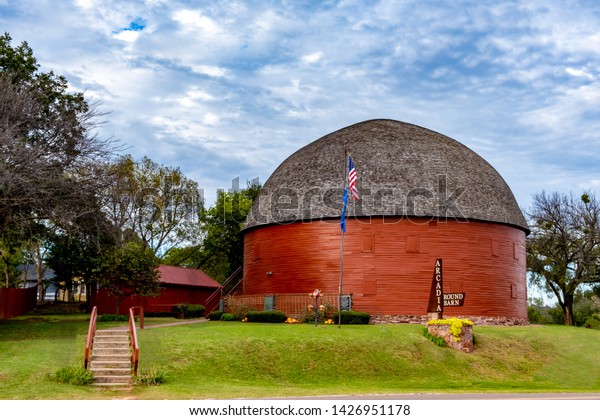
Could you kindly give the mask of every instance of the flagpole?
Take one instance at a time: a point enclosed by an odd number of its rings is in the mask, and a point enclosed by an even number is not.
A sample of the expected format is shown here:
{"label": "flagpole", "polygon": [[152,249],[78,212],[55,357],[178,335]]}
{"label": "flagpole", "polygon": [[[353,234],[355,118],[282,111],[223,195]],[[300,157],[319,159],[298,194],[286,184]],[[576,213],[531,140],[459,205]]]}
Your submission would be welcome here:
{"label": "flagpole", "polygon": [[[341,323],[342,301],[343,284],[344,252],[344,244],[345,224],[343,229],[341,229],[341,240],[340,263],[339,290],[338,293],[338,328],[341,329]],[[344,188],[345,194],[347,194],[348,172],[348,155],[347,146],[345,146],[344,151]],[[344,212],[343,217],[346,218],[347,208],[344,208],[343,211]],[[347,201],[343,205],[347,207]]]}
{"label": "flagpole", "polygon": [[339,289],[338,298],[338,328],[341,328],[341,313],[342,309],[341,307],[342,299],[343,277],[343,268],[344,240],[344,233],[342,230],[341,242],[340,265]]}

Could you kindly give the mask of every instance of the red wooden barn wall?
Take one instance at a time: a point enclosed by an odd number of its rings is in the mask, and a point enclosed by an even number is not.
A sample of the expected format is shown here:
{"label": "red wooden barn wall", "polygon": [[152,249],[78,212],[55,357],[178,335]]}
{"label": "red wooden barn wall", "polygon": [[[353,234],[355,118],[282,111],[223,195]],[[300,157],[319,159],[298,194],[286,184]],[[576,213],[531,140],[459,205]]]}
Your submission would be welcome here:
{"label": "red wooden barn wall", "polygon": [[[445,315],[502,317],[527,319],[525,231],[508,225],[474,221],[465,222],[451,221],[410,220],[403,218],[348,219],[344,243],[344,260],[343,293],[353,293],[354,309],[377,315],[426,315],[435,259],[443,258],[444,293],[466,292],[464,307],[445,308]],[[244,271],[244,294],[293,293],[310,293],[317,287],[325,293],[337,294],[339,285],[340,253],[340,228],[337,220],[258,227],[245,232]]]}
{"label": "red wooden barn wall", "polygon": [[[127,314],[128,309],[133,306],[144,306],[144,313],[157,312],[169,312],[173,306],[182,303],[196,304],[205,305],[206,299],[216,290],[211,288],[189,287],[173,285],[164,285],[160,295],[155,297],[145,297],[131,296],[120,302],[119,309],[119,314]],[[117,314],[115,297],[111,296],[103,289],[99,289],[95,297],[92,301],[92,306],[97,306],[99,314]]]}
{"label": "red wooden barn wall", "polygon": [[29,288],[0,288],[0,319],[8,319],[17,316],[23,315],[34,309],[37,303],[37,287],[31,287]]}

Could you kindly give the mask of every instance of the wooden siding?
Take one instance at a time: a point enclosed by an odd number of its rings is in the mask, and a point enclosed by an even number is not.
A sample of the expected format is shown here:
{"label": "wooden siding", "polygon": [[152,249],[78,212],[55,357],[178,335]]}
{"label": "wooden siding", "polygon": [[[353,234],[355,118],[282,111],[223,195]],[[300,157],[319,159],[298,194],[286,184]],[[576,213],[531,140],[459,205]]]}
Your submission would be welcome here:
{"label": "wooden siding", "polygon": [[[352,293],[354,309],[377,315],[426,315],[435,258],[443,258],[444,292],[464,292],[467,296],[463,307],[445,308],[446,316],[475,316],[527,318],[527,301],[525,255],[525,234],[523,230],[502,224],[472,221],[437,221],[423,220],[386,217],[387,218],[348,219],[344,247],[343,293]],[[340,228],[337,220],[281,225],[269,225],[246,231],[244,239],[244,294],[308,293],[319,287],[325,294],[338,294],[340,262]]]}
{"label": "wooden siding", "polygon": [[8,319],[17,316],[23,315],[34,309],[37,303],[37,287],[31,287],[29,288],[0,288],[0,319]]}
{"label": "wooden siding", "polygon": [[[170,312],[174,306],[180,303],[200,304],[206,307],[206,301],[216,289],[212,288],[196,288],[172,285],[167,285],[162,288],[160,295],[155,297],[144,297],[132,296],[127,298],[119,303],[119,314],[127,314],[128,307],[137,306],[144,306],[144,313]],[[111,296],[104,290],[100,289],[92,300],[92,306],[98,306],[98,314],[113,314],[117,313],[116,301],[115,297]]]}

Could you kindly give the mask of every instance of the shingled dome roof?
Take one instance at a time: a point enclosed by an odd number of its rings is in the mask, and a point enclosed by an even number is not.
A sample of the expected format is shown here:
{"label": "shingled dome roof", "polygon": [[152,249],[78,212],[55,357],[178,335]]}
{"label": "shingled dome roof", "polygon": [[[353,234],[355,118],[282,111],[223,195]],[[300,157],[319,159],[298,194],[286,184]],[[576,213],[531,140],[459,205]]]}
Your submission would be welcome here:
{"label": "shingled dome roof", "polygon": [[513,225],[528,232],[527,224],[510,188],[496,170],[480,156],[462,144],[442,134],[414,125],[392,120],[370,120],[347,127],[327,135],[307,145],[290,156],[278,167],[265,184],[246,221],[245,229],[262,225],[337,218],[341,215],[343,187],[346,174],[345,151],[353,158],[358,174],[359,202],[349,198],[349,217],[387,216],[426,217],[445,219],[489,221]]}

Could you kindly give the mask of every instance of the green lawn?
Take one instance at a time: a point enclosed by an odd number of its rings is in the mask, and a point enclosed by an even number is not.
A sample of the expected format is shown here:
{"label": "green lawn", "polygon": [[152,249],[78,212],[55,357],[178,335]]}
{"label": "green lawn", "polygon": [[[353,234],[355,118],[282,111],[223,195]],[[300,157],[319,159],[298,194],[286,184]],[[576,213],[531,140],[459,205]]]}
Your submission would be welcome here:
{"label": "green lawn", "polygon": [[[235,322],[209,322],[137,331],[141,343],[140,369],[159,367],[167,373],[167,381],[159,386],[137,386],[129,391],[106,391],[87,386],[76,386],[53,383],[47,376],[59,368],[82,363],[87,322],[87,316],[24,317],[0,323],[0,399],[101,399],[105,398],[182,399],[295,396],[306,395],[373,394],[415,392],[596,392],[600,391],[600,331],[556,326],[508,327],[475,327],[475,353],[465,354],[436,346],[422,336],[422,326],[405,325],[334,326],[254,324]],[[100,324],[100,329],[115,324]]]}

